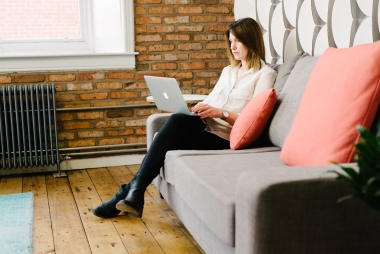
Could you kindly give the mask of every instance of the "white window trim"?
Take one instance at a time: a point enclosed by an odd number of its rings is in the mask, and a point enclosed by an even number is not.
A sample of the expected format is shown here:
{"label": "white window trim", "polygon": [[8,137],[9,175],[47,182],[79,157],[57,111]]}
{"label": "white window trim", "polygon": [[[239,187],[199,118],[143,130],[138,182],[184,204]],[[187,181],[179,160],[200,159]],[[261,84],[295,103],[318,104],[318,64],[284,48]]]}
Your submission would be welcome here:
{"label": "white window trim", "polygon": [[18,54],[13,56],[9,55],[0,55],[0,73],[19,72],[33,72],[56,71],[70,71],[93,70],[98,70],[135,69],[135,57],[138,53],[134,51],[134,19],[133,0],[120,0],[123,14],[122,17],[122,30],[124,31],[123,42],[124,49],[123,52],[109,53],[105,52],[99,53],[84,52],[86,53],[56,54],[46,54],[34,55],[28,54],[22,55]]}

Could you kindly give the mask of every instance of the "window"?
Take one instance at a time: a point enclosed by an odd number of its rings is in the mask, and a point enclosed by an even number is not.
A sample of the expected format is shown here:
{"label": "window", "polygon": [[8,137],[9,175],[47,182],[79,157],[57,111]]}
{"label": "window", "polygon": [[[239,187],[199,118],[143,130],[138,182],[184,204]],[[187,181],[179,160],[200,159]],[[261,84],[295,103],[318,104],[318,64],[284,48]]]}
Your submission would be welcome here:
{"label": "window", "polygon": [[0,72],[7,72],[67,70],[128,69],[135,69],[134,34],[133,11],[133,0],[68,0],[64,1],[58,0],[46,0],[42,1],[28,0],[0,0],[0,15],[3,19],[0,23]]}

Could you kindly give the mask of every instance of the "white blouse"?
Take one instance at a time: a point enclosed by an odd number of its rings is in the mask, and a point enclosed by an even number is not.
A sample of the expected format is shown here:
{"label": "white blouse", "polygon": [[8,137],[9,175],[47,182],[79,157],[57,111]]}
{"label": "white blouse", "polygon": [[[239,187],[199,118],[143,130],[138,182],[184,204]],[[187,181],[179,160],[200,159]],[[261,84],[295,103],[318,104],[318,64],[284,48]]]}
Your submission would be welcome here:
{"label": "white blouse", "polygon": [[[212,91],[202,103],[231,112],[237,113],[239,114],[252,98],[264,91],[272,88],[277,75],[276,71],[266,65],[264,61],[261,61],[262,67],[261,69],[256,71],[252,68],[238,78],[237,77],[237,72],[240,67],[240,65],[233,68],[230,66],[225,67],[217,83]],[[229,140],[229,135],[233,126],[218,118],[205,118],[206,127],[206,131],[213,133],[224,139]]]}

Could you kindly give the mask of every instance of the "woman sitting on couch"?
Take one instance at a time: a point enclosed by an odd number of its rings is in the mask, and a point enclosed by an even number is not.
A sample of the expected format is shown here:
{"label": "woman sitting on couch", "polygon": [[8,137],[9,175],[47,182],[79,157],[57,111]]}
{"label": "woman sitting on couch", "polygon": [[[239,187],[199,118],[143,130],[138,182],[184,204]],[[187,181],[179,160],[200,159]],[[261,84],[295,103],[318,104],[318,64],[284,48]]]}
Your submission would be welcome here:
{"label": "woman sitting on couch", "polygon": [[144,202],[144,193],[147,187],[158,174],[164,163],[166,152],[172,150],[214,150],[229,149],[229,136],[233,125],[239,114],[254,96],[268,89],[272,88],[277,74],[273,69],[265,65],[265,48],[261,29],[257,22],[251,18],[246,18],[235,21],[227,29],[226,34],[228,46],[227,50],[231,65],[224,68],[220,78],[213,90],[205,100],[192,108],[193,116],[189,116],[182,114],[172,114],[157,134],[141,164],[140,168],[130,183],[122,185],[118,192],[109,200],[93,209],[93,214],[99,217],[108,218],[115,217],[122,211],[131,216],[142,217]]}

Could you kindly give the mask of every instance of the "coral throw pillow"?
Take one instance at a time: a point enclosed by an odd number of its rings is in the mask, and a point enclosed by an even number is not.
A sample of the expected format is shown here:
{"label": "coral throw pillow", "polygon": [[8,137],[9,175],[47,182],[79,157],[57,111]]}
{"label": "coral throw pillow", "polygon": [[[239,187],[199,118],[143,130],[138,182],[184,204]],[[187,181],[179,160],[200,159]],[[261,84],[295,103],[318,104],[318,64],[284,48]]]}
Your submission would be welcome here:
{"label": "coral throw pillow", "polygon": [[259,138],[263,131],[275,107],[277,98],[276,94],[275,89],[270,89],[263,92],[254,97],[244,108],[235,122],[231,131],[230,136],[230,148],[234,150],[246,148]]}
{"label": "coral throw pillow", "polygon": [[353,162],[354,154],[354,144],[358,137],[356,126],[361,125],[367,128],[371,126],[379,104],[380,98],[380,41],[374,43],[361,45],[343,49],[329,48],[323,53],[313,69],[305,89],[300,105],[289,133],[285,140],[280,156],[284,163],[294,166],[315,165],[328,164],[332,162],[343,163]]}

